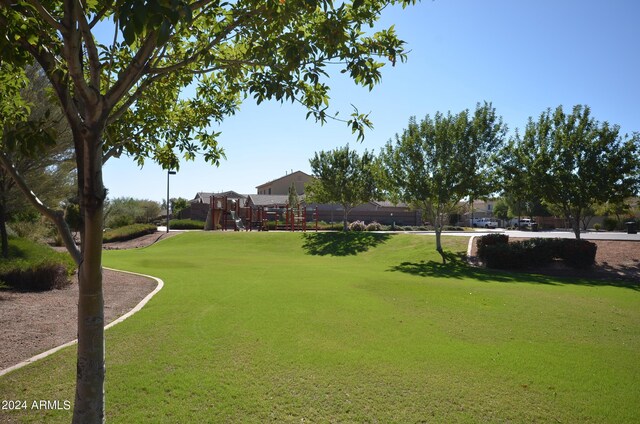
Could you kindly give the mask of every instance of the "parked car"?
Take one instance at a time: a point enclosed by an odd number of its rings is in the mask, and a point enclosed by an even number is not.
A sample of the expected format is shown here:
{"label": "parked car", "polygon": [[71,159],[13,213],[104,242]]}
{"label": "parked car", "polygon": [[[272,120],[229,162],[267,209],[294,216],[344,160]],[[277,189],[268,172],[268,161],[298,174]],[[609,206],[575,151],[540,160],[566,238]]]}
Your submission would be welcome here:
{"label": "parked car", "polygon": [[522,218],[518,220],[519,219],[515,218],[509,221],[509,225],[514,227],[521,228],[531,228],[533,224],[537,224],[534,220],[527,218]]}
{"label": "parked car", "polygon": [[491,218],[477,218],[472,220],[472,225],[473,227],[486,228],[491,228],[489,229],[497,228],[499,224],[498,223],[495,219]]}

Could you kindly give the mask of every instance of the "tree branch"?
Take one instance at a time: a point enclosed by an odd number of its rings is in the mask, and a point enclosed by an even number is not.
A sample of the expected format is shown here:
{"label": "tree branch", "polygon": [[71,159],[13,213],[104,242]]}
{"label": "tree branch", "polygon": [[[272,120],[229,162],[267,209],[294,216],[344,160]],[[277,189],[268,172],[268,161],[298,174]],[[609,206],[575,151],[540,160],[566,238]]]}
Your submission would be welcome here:
{"label": "tree branch", "polygon": [[36,0],[28,0],[28,2],[38,13],[42,19],[54,29],[61,32],[63,29],[62,25],[58,22],[40,2]]}
{"label": "tree branch", "polygon": [[68,67],[68,73],[75,86],[77,93],[85,104],[95,104],[97,94],[91,90],[84,79],[82,45],[82,35],[78,27],[79,15],[84,12],[78,3],[74,0],[66,0],[64,3],[64,15],[61,33],[63,38],[63,55]]}
{"label": "tree branch", "polygon": [[80,29],[86,48],[89,61],[90,81],[91,86],[97,94],[100,93],[100,61],[98,52],[89,23],[87,21],[84,11],[80,4],[77,9],[81,12],[78,15],[78,20]]}
{"label": "tree branch", "polygon": [[25,180],[18,172],[11,161],[4,153],[0,153],[0,166],[11,176],[13,180],[30,202],[37,210],[51,221],[57,228],[66,247],[76,264],[80,265],[82,258],[81,253],[76,245],[70,230],[64,219],[62,211],[52,210],[45,205],[40,200],[29,188]]}
{"label": "tree branch", "polygon": [[152,83],[164,77],[166,74],[158,74],[143,80],[137,88],[135,92],[126,99],[126,101],[111,114],[108,119],[106,125],[112,124],[114,122],[122,116],[144,92]]}
{"label": "tree branch", "polygon": [[100,22],[107,12],[110,10],[109,6],[105,6],[103,9],[98,12],[94,18],[89,24],[89,28],[92,29],[99,22]]}
{"label": "tree branch", "polygon": [[156,31],[152,31],[148,36],[141,48],[138,51],[127,68],[121,73],[121,77],[105,95],[107,105],[106,105],[108,111],[117,104],[126,94],[131,88],[141,77],[153,52],[156,47],[156,43],[157,35]]}
{"label": "tree branch", "polygon": [[236,21],[227,26],[223,31],[219,32],[213,40],[212,40],[198,52],[183,60],[170,66],[162,68],[155,68],[147,72],[151,73],[169,73],[183,68],[197,61],[200,57],[202,55],[207,52],[220,43],[234,30],[240,26],[249,18],[257,14],[259,10],[255,10],[246,13],[238,17]]}

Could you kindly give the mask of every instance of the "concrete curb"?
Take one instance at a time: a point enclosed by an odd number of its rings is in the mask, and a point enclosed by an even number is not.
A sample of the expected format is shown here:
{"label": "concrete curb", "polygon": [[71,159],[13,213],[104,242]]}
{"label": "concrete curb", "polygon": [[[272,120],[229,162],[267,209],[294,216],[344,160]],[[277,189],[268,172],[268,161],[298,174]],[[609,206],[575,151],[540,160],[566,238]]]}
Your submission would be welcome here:
{"label": "concrete curb", "polygon": [[473,246],[474,239],[478,236],[474,235],[469,238],[467,250],[467,257],[468,259],[471,258],[471,254]]}
{"label": "concrete curb", "polygon": [[[117,324],[122,322],[142,309],[149,301],[156,294],[163,288],[164,282],[159,278],[148,275],[125,271],[105,267],[103,268],[119,272],[141,276],[155,280],[157,284],[156,288],[144,298],[131,310],[105,326],[105,330],[109,329]],[[64,348],[77,344],[77,339],[71,341],[34,356],[17,364],[2,370],[0,370],[0,376],[4,375],[49,356]]]}

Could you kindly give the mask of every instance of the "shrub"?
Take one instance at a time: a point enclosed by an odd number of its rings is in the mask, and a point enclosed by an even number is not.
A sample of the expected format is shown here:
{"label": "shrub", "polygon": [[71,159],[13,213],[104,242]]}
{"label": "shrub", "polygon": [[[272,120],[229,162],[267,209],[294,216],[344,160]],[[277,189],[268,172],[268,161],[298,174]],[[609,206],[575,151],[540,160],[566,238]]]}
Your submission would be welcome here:
{"label": "shrub", "polygon": [[362,221],[355,221],[351,223],[350,223],[348,227],[349,231],[364,231],[366,230],[366,226],[364,222]]}
{"label": "shrub", "polygon": [[68,253],[57,252],[47,246],[24,239],[10,239],[10,255],[8,259],[0,258],[0,280],[6,285],[19,291],[40,291],[63,288],[71,283],[70,277],[75,270],[75,265]]}
{"label": "shrub", "polygon": [[414,231],[414,227],[410,226],[405,226],[401,228],[403,229],[401,230],[406,231]]}
{"label": "shrub", "polygon": [[204,229],[205,222],[196,220],[188,219],[181,220],[170,220],[169,224],[170,228],[175,229],[188,230],[186,229],[200,230]]}
{"label": "shrub", "polygon": [[601,227],[601,224],[597,223],[595,225],[594,223],[594,227],[593,225],[595,231],[600,231]]}
{"label": "shrub", "polygon": [[568,240],[568,239],[563,242],[562,258],[567,265],[576,268],[588,268],[594,264],[597,250],[597,244],[584,240]]}
{"label": "shrub", "polygon": [[[319,221],[318,224],[318,228],[321,230],[325,230],[340,231],[344,228],[342,223],[328,223],[324,221]],[[308,228],[315,228],[315,222],[311,223],[308,223]]]}
{"label": "shrub", "polygon": [[135,224],[105,231],[103,235],[103,240],[105,243],[130,240],[141,236],[154,233],[157,231],[157,227],[152,224]]}
{"label": "shrub", "polygon": [[7,273],[3,274],[0,278],[9,286],[20,291],[45,291],[55,289],[62,289],[70,284],[69,274],[65,265],[54,261],[47,261],[39,263],[33,263],[29,265],[15,269]]}
{"label": "shrub", "polygon": [[521,243],[497,243],[499,244],[486,245],[483,250],[484,258],[483,260],[488,268],[501,269],[519,269],[527,267],[527,252]]}
{"label": "shrub", "polygon": [[[546,265],[557,259],[562,260],[566,265],[576,268],[586,268],[594,264],[597,247],[594,243],[583,240],[567,239],[552,239],[534,238],[519,242],[507,243],[498,238],[494,240],[488,239],[481,241],[488,235],[478,239],[478,255],[489,268],[508,269],[515,269]],[[500,235],[489,235],[495,237]]]}
{"label": "shrub", "polygon": [[478,238],[476,242],[477,249],[477,253],[479,258],[484,261],[486,256],[486,247],[491,245],[502,244],[508,244],[509,236],[505,234],[489,234]]}
{"label": "shrub", "polygon": [[16,221],[9,224],[11,232],[17,237],[27,239],[37,243],[44,243],[52,236],[57,233],[47,221],[39,220],[34,221]]}
{"label": "shrub", "polygon": [[602,224],[605,230],[608,231],[615,231],[618,226],[618,222],[615,218],[605,217]]}
{"label": "shrub", "polygon": [[444,231],[464,231],[464,228],[459,226],[445,225],[443,228]]}
{"label": "shrub", "polygon": [[382,225],[379,223],[374,221],[366,225],[366,231],[381,231],[382,229]]}
{"label": "shrub", "polygon": [[527,258],[525,260],[527,266],[544,265],[550,263],[555,259],[562,259],[562,248],[564,240],[562,239],[532,238],[530,239],[519,242],[527,254]]}

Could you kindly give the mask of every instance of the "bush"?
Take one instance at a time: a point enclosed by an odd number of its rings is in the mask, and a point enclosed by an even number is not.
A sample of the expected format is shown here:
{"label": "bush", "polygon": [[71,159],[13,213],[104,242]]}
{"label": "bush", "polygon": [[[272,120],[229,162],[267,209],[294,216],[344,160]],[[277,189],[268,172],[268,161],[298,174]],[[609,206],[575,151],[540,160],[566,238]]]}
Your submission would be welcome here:
{"label": "bush", "polygon": [[593,227],[595,231],[600,231],[601,227],[601,224],[597,223],[593,225]]}
{"label": "bush", "polygon": [[204,228],[205,222],[196,220],[188,219],[184,219],[182,220],[170,220],[169,224],[170,228],[175,229],[186,230],[190,229],[197,230],[203,230]]}
{"label": "bush", "polygon": [[522,245],[523,250],[526,252],[527,256],[525,262],[527,266],[535,266],[550,264],[554,259],[558,259],[562,258],[562,251],[563,239],[532,238],[517,243]]}
{"label": "bush", "polygon": [[7,224],[10,228],[9,232],[15,234],[16,237],[26,239],[38,243],[44,243],[57,233],[50,224],[46,221],[39,219],[35,221],[17,221]]}
{"label": "bush", "polygon": [[499,269],[520,269],[528,266],[527,260],[528,256],[524,246],[520,243],[506,243],[508,244],[498,243],[500,244],[486,245],[484,248],[484,258],[483,260],[488,268]]}
{"label": "bush", "polygon": [[594,264],[597,250],[597,244],[584,240],[564,240],[562,252],[562,258],[567,265],[576,268],[588,268]]}
{"label": "bush", "polygon": [[501,235],[490,235],[493,239],[482,237],[478,240],[478,255],[485,263],[487,267],[501,269],[517,269],[545,265],[557,259],[562,260],[566,265],[576,268],[586,268],[592,266],[595,262],[595,257],[597,248],[596,244],[585,240],[565,239],[551,239],[535,238],[519,242],[505,243],[503,239],[496,237]]}
{"label": "bush", "polygon": [[374,221],[366,225],[366,231],[381,231],[382,229],[382,225],[379,223]]}
{"label": "bush", "polygon": [[605,217],[602,224],[605,230],[608,231],[615,231],[618,226],[618,222],[615,218]]}
{"label": "bush", "polygon": [[67,253],[57,252],[47,246],[23,239],[10,239],[10,254],[8,259],[0,258],[0,280],[7,286],[20,291],[41,291],[64,288],[71,283],[70,277],[75,272],[75,264]]}
{"label": "bush", "polygon": [[349,231],[364,231],[366,230],[366,226],[364,222],[362,221],[355,221],[351,223],[350,223],[348,227]]}
{"label": "bush", "polygon": [[135,224],[105,231],[103,235],[103,242],[107,243],[112,242],[130,240],[144,235],[156,233],[157,227],[152,224]]}
{"label": "bush", "polygon": [[485,261],[486,255],[486,247],[491,245],[502,244],[508,244],[509,236],[505,234],[489,234],[478,238],[476,242],[477,250],[477,255],[481,260]]}
{"label": "bush", "polygon": [[443,228],[444,231],[464,231],[464,228],[459,226],[445,225]]}

